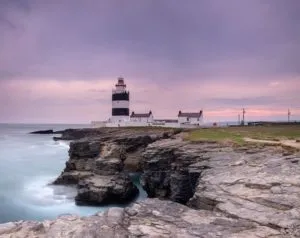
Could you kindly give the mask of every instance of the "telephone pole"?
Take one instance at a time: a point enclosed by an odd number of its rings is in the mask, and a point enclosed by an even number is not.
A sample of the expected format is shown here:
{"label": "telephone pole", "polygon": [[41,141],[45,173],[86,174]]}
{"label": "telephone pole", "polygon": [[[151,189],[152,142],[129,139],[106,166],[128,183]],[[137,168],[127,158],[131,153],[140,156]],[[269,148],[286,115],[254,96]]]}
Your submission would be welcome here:
{"label": "telephone pole", "polygon": [[240,124],[245,125],[245,114],[246,112],[244,108],[242,110],[242,123]]}
{"label": "telephone pole", "polygon": [[290,109],[288,109],[288,122],[290,122],[290,119],[291,113]]}

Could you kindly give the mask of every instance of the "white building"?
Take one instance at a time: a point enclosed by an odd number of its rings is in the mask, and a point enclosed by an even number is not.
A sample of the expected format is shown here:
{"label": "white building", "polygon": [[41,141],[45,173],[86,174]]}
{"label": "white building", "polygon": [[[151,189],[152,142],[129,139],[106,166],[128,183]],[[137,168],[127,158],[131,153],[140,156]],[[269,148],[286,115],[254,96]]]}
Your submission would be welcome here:
{"label": "white building", "polygon": [[203,111],[201,110],[198,112],[185,112],[179,111],[178,116],[178,123],[181,125],[179,126],[190,125],[195,125],[200,126],[202,124],[203,120]]}
{"label": "white building", "polygon": [[130,126],[134,127],[141,126],[141,127],[146,126],[170,127],[177,128],[181,127],[184,128],[193,128],[201,126],[203,123],[203,111],[195,112],[183,112],[179,111],[178,115],[178,119],[162,119],[158,120],[154,118],[152,111],[149,111],[149,113],[136,113],[133,111],[130,116],[129,91],[126,90],[126,85],[123,78],[119,77],[117,83],[112,91],[112,110],[111,117],[106,121],[96,121],[92,122],[92,127],[126,127]]}
{"label": "white building", "polygon": [[152,123],[154,119],[152,112],[153,111],[149,111],[149,113],[136,113],[133,111],[130,116],[130,122],[135,122],[148,123]]}

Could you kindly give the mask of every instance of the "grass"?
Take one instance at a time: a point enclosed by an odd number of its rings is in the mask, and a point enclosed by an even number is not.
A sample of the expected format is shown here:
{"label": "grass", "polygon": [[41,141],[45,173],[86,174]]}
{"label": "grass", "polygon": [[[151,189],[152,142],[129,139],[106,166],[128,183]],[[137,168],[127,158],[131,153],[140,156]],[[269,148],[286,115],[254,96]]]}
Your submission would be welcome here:
{"label": "grass", "polygon": [[281,126],[274,125],[271,126],[253,126],[237,127],[215,128],[206,128],[191,130],[185,138],[186,140],[193,141],[216,141],[218,142],[229,141],[233,142],[237,144],[243,144],[244,142],[243,138],[247,137],[255,139],[268,140],[278,141],[283,139],[287,139],[300,140],[300,125],[279,125]]}

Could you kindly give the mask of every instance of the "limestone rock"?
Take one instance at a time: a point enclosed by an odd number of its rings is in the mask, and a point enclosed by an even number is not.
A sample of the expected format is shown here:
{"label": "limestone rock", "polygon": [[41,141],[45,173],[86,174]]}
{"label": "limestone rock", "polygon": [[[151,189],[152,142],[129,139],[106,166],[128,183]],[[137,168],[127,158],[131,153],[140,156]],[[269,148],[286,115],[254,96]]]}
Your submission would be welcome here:
{"label": "limestone rock", "polygon": [[299,200],[300,192],[300,168],[298,163],[300,159],[299,154],[290,154],[284,155],[282,147],[272,146],[236,148],[215,143],[189,143],[174,140],[156,141],[148,146],[144,154],[143,163],[144,174],[142,179],[145,190],[153,197],[167,198],[174,201],[185,203],[194,208],[221,212],[227,216],[252,221],[271,228],[300,230],[300,204]]}
{"label": "limestone rock", "polygon": [[52,183],[56,185],[78,185],[78,194],[75,201],[79,204],[99,204],[113,202],[126,203],[130,198],[134,198],[138,191],[127,175],[124,175],[124,166],[128,169],[130,164],[131,171],[139,171],[141,154],[148,144],[165,137],[171,136],[173,132],[168,129],[141,129],[139,130],[127,128],[122,129],[114,128],[101,128],[97,129],[70,129],[63,131],[61,139],[76,139],[70,143],[69,155],[69,159],[66,163],[65,168],[61,175]]}
{"label": "limestone rock", "polygon": [[74,170],[69,172],[64,172],[52,183],[55,185],[74,185],[78,184],[79,181],[89,177],[93,176],[93,173],[86,171],[78,171]]}
{"label": "limestone rock", "polygon": [[200,155],[190,152],[180,150],[179,148],[187,144],[178,139],[176,140],[163,140],[150,144],[143,155],[142,166],[143,173],[141,177],[141,184],[150,197],[168,198],[175,202],[185,203],[193,196],[196,183],[201,170],[189,167],[189,165],[196,162],[197,158],[201,160]]}
{"label": "limestone rock", "polygon": [[72,142],[70,144],[69,156],[74,160],[74,159],[85,158],[93,158],[100,154],[101,148],[101,143],[98,141],[92,141],[85,139],[83,140]]}
{"label": "limestone rock", "polygon": [[138,190],[134,184],[133,184],[128,175],[120,173],[120,174],[113,176],[106,176],[96,175],[92,177],[82,180],[78,184],[78,193],[75,198],[76,204],[81,205],[89,204],[94,205],[99,205],[113,203],[119,203],[121,204],[126,203],[134,199],[138,195]]}
{"label": "limestone rock", "polygon": [[123,169],[124,165],[122,161],[118,158],[109,158],[105,159],[102,158],[98,158],[95,162],[95,166],[94,171],[95,174],[104,175],[112,175],[120,173]]}
{"label": "limestone rock", "polygon": [[[300,167],[293,162],[296,158],[291,159],[287,158],[276,152],[276,148],[267,147],[254,154],[240,153],[219,153],[219,155],[215,155],[204,163],[211,168],[203,171],[194,195],[189,204],[194,207],[200,209],[208,209],[217,210],[234,217],[244,218],[264,225],[281,229],[287,229],[291,227],[300,227],[300,204],[299,200],[300,190]],[[243,163],[236,162],[243,160]],[[227,166],[234,164],[236,166]]]}
{"label": "limestone rock", "polygon": [[181,237],[189,238],[192,237],[241,237],[245,238],[249,237],[284,237],[280,231],[245,220],[226,217],[221,213],[204,210],[198,211],[176,203],[168,201],[163,201],[156,199],[146,199],[145,201],[133,204],[131,208],[110,208],[105,212],[87,217],[80,217],[72,215],[63,215],[52,221],[34,222],[27,222],[23,221],[19,222],[2,224],[0,226],[0,238],[7,238],[14,237],[23,238],[27,237],[46,238],[78,238],[85,237],[89,238],[126,237],[168,237],[172,238]]}

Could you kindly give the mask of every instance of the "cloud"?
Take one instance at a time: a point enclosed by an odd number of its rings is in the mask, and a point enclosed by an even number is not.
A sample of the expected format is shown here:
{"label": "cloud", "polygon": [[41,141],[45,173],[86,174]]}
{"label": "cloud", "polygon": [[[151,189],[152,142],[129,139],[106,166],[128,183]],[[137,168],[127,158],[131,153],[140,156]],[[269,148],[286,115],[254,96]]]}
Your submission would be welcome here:
{"label": "cloud", "polygon": [[[254,84],[249,84],[227,80],[227,84],[221,84],[217,81],[213,81],[204,83],[200,82],[191,84],[174,83],[170,90],[155,83],[135,81],[125,79],[130,91],[130,109],[139,112],[145,112],[152,110],[155,116],[159,118],[176,118],[177,110],[196,111],[203,109],[206,121],[232,120],[236,118],[242,107],[247,109],[247,118],[258,119],[274,116],[278,118],[285,118],[287,108],[291,108],[295,119],[300,116],[298,87],[300,82],[294,79],[286,79],[279,88],[270,86],[266,82],[265,87]],[[27,80],[0,81],[1,92],[0,97],[0,112],[0,121],[45,122],[64,122],[69,123],[88,122],[92,120],[106,120],[111,114],[111,91],[116,79],[103,79],[88,81],[75,80],[63,81],[47,79],[39,80]],[[258,96],[263,93],[266,96]]]}
{"label": "cloud", "polygon": [[[108,117],[110,104],[101,107],[101,117],[95,103],[110,97],[111,90],[117,77],[122,74],[129,82],[128,86],[132,89],[132,107],[142,111],[151,109],[164,117],[171,116],[179,108],[193,110],[203,108],[207,111],[234,110],[242,106],[271,108],[297,107],[300,70],[300,45],[299,18],[300,4],[298,0],[269,0],[265,1],[255,0],[204,0],[176,1],[148,1],[132,0],[128,2],[121,0],[102,1],[98,0],[49,0],[44,1],[30,0],[1,0],[0,5],[0,82],[0,91],[8,91],[0,96],[1,102],[9,102],[10,107],[6,106],[1,120],[21,120],[26,115],[32,119],[29,109],[34,104],[36,108],[53,110],[52,119],[69,118],[62,110],[68,111],[71,103],[79,118],[86,120]],[[79,110],[89,110],[79,116]],[[27,108],[28,112],[22,109]]]}
{"label": "cloud", "polygon": [[[297,28],[299,18],[294,10],[300,5],[293,1],[283,5],[277,0],[266,3],[259,1],[241,1],[231,0],[225,3],[219,0],[209,1],[192,1],[192,4],[186,4],[182,1],[175,5],[172,1],[156,2],[132,1],[121,8],[122,1],[95,1],[91,0],[86,3],[79,1],[15,1],[19,4],[2,4],[7,9],[6,16],[7,21],[13,21],[18,29],[8,29],[4,32],[7,36],[2,49],[3,59],[1,71],[9,71],[11,75],[17,74],[21,76],[42,77],[50,76],[62,79],[78,76],[87,78],[113,76],[120,72],[132,76],[144,76],[148,73],[163,80],[171,77],[175,80],[181,79],[185,75],[199,74],[210,77],[216,74],[227,74],[231,75],[288,74],[299,73],[298,63],[300,34]],[[30,6],[30,13],[24,16],[24,7],[19,6]],[[11,53],[14,57],[9,60]]]}

